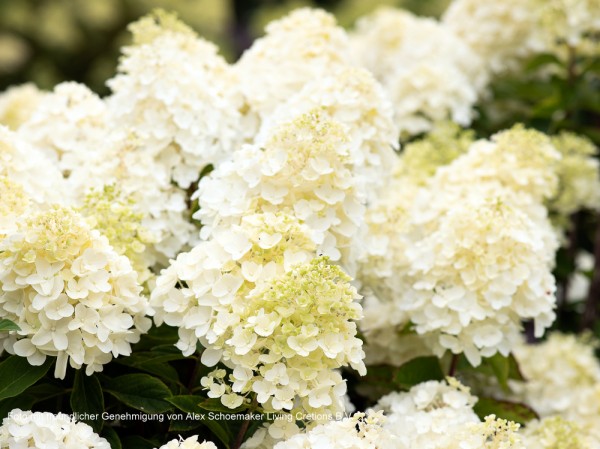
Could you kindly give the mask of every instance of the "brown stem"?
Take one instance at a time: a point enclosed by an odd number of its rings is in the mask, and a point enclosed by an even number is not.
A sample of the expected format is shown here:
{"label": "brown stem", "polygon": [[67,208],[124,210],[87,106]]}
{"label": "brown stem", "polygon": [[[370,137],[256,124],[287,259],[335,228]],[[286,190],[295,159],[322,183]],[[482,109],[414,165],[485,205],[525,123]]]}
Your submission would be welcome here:
{"label": "brown stem", "polygon": [[582,330],[587,329],[591,329],[593,328],[598,316],[598,304],[600,297],[600,220],[598,220],[597,226],[595,234],[594,251],[595,264],[592,279],[585,306],[585,309],[582,317],[581,326]]}
{"label": "brown stem", "polygon": [[192,392],[196,385],[195,385],[198,372],[201,366],[200,360],[200,356],[196,354],[196,359],[194,367],[192,371],[192,373],[188,381],[187,388],[189,393],[192,394]]}
{"label": "brown stem", "polygon": [[234,443],[231,447],[231,449],[239,449],[243,442],[244,437],[248,429],[250,424],[250,420],[246,418],[243,422],[241,427],[237,435],[236,439]]}
{"label": "brown stem", "polygon": [[[570,228],[567,235],[568,239],[568,245],[566,249],[566,257],[569,263],[574,266],[576,258],[578,246],[578,235],[581,227],[582,219],[582,213],[576,213],[570,217]],[[557,298],[558,314],[559,318],[561,316],[561,312],[567,304],[567,299],[570,286],[571,274],[561,281],[561,287]]]}
{"label": "brown stem", "polygon": [[460,355],[461,354],[452,354],[451,364],[450,365],[448,373],[448,376],[454,376],[456,372]]}

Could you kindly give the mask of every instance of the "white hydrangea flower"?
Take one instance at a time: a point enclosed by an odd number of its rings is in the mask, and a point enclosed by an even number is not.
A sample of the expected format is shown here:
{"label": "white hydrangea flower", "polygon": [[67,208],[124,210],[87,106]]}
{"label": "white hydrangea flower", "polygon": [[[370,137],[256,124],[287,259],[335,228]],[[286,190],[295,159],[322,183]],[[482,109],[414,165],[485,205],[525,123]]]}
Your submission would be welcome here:
{"label": "white hydrangea flower", "polygon": [[148,301],[140,295],[141,290],[136,274],[126,256],[119,256],[99,232],[90,228],[84,218],[69,208],[55,207],[45,212],[37,212],[21,220],[17,230],[0,242],[0,316],[18,324],[20,331],[0,333],[3,348],[9,352],[27,358],[32,365],[41,365],[47,356],[56,357],[55,377],[64,378],[68,363],[77,370],[85,364],[87,375],[99,370],[114,357],[131,354],[131,343],[139,342],[140,334],[147,331],[152,321],[144,316],[148,313]]}
{"label": "white hydrangea flower", "polygon": [[164,266],[168,265],[168,261],[189,245],[194,243],[198,231],[190,221],[186,191],[172,183],[169,169],[163,164],[154,160],[153,156],[143,151],[143,142],[134,135],[121,135],[115,132],[88,161],[72,173],[68,180],[69,190],[76,193],[76,204],[85,205],[86,195],[90,190],[103,191],[106,186],[118,186],[123,195],[133,200],[133,211],[142,215],[142,225],[153,237],[153,243],[149,243],[143,258],[148,258],[147,265],[151,266],[157,263]]}
{"label": "white hydrangea flower", "polygon": [[[355,337],[356,325],[349,320],[360,318],[360,307],[352,301],[357,296],[342,271],[320,259],[307,263],[314,255],[315,247],[309,227],[300,224],[292,217],[280,214],[259,214],[243,218],[242,226],[219,230],[212,240],[202,242],[189,253],[183,254],[158,278],[151,302],[157,313],[157,322],[179,326],[179,348],[188,353],[195,351],[198,339],[207,348],[202,355],[203,364],[212,366],[220,360],[234,370],[227,380],[225,370],[216,370],[201,380],[210,397],[220,397],[223,404],[231,408],[241,405],[245,397],[251,392],[267,410],[300,411],[330,415],[343,411],[345,385],[340,375],[332,369],[349,364],[363,373],[361,342]],[[263,431],[270,439],[280,440],[299,432],[291,412],[288,419],[277,420]],[[331,315],[332,305],[326,305],[330,295],[335,298],[336,315]],[[183,283],[182,288],[174,289],[178,282]],[[328,330],[331,325],[336,329],[334,334]],[[316,295],[313,288],[318,288],[321,293]],[[290,298],[296,298],[296,303],[289,303]]]}
{"label": "white hydrangea flower", "polygon": [[535,201],[540,203],[555,196],[557,192],[559,179],[556,169],[562,158],[561,154],[554,146],[551,139],[542,133],[532,129],[527,129],[520,125],[516,125],[512,128],[498,133],[489,140],[478,140],[469,148],[468,152],[446,167],[440,169],[439,178],[439,183],[458,185],[471,185],[475,183],[490,182],[497,182],[521,195],[528,196]]}
{"label": "white hydrangea flower", "polygon": [[[575,393],[579,391],[590,391],[595,387],[600,385],[600,365],[594,353],[595,348],[589,340],[578,338],[574,335],[551,333],[547,340],[539,344],[531,345],[522,344],[517,347],[514,352],[522,372],[527,382],[513,382],[511,386],[520,399],[529,404],[543,417],[557,414],[578,420],[575,412],[578,408],[581,395]],[[589,403],[590,399],[585,399],[584,403]]]}
{"label": "white hydrangea flower", "polygon": [[82,206],[77,209],[87,220],[91,227],[98,230],[108,238],[110,244],[117,254],[126,256],[130,261],[133,268],[138,274],[138,283],[143,284],[150,281],[154,276],[150,270],[154,261],[150,254],[146,250],[147,246],[156,242],[156,236],[152,235],[142,224],[144,214],[135,211],[135,201],[132,196],[125,196],[117,186],[106,186],[101,190],[92,190],[88,192]]}
{"label": "white hydrangea flower", "polygon": [[488,70],[494,73],[515,69],[521,59],[530,56],[541,49],[532,38],[532,30],[536,29],[538,25],[534,2],[530,0],[506,0],[495,2],[484,2],[477,0],[453,0],[442,18],[442,23],[467,43],[479,56],[485,63]]}
{"label": "white hydrangea flower", "polygon": [[384,411],[387,418],[385,426],[393,432],[401,443],[400,447],[431,448],[446,447],[450,441],[454,441],[459,428],[472,423],[478,423],[479,419],[473,410],[473,406],[477,402],[477,398],[470,394],[469,390],[451,377],[446,382],[435,381],[424,382],[413,387],[407,392],[400,393],[396,392],[387,395],[380,399],[375,408]]}
{"label": "white hydrangea flower", "polygon": [[406,11],[389,8],[382,8],[359,20],[353,36],[353,44],[358,62],[373,72],[377,79],[384,85],[394,105],[396,122],[403,134],[407,136],[430,130],[436,121],[450,119],[462,125],[469,125],[473,117],[473,107],[487,82],[482,62],[469,46],[451,31],[433,19],[417,17]]}
{"label": "white hydrangea flower", "polygon": [[355,413],[352,417],[348,417],[341,420],[319,425],[304,433],[300,433],[285,441],[276,444],[273,449],[306,449],[321,448],[358,449],[391,449],[399,447],[395,437],[384,427],[385,418],[381,412],[371,412],[367,413]]}
{"label": "white hydrangea flower", "polygon": [[30,83],[12,87],[0,93],[0,124],[8,127],[13,131],[17,129],[27,120],[28,120],[37,107],[40,102],[45,96],[45,92],[41,91],[34,85]]}
{"label": "white hydrangea flower", "polygon": [[529,0],[536,14],[538,25],[531,30],[534,42],[541,47],[543,52],[554,53],[567,60],[570,50],[579,56],[597,57],[599,49],[597,35],[600,31],[600,4],[595,0]]}
{"label": "white hydrangea flower", "polygon": [[1,125],[0,126],[0,175],[20,184],[27,195],[36,203],[43,207],[48,203],[54,203],[64,201],[68,197],[62,176],[59,170],[45,154],[33,147],[16,133]]}
{"label": "white hydrangea flower", "polygon": [[181,438],[172,440],[165,444],[158,449],[217,449],[217,447],[214,443],[207,441],[200,443],[198,441],[199,436],[193,436],[184,440]]}
{"label": "white hydrangea flower", "polygon": [[151,298],[156,323],[179,327],[179,348],[187,355],[194,352],[199,341],[206,349],[202,355],[202,363],[211,367],[221,361],[234,370],[227,380],[224,370],[217,370],[201,380],[210,397],[220,397],[223,404],[231,408],[241,405],[244,397],[252,392],[263,407],[272,410],[291,410],[295,408],[332,414],[343,410],[344,381],[335,369],[349,365],[364,374],[362,343],[356,336],[356,320],[361,317],[361,308],[354,300],[358,298],[356,290],[348,283],[349,279],[338,266],[329,264],[325,258],[314,258],[315,248],[310,229],[289,215],[268,213],[245,216],[240,226],[219,229],[211,240],[201,242],[191,252],[182,254],[159,276]]}
{"label": "white hydrangea flower", "polygon": [[398,148],[399,132],[393,121],[392,107],[382,87],[369,72],[360,68],[344,67],[330,75],[307,82],[301,90],[292,95],[265,118],[255,142],[259,144],[264,143],[277,128],[282,124],[318,108],[324,116],[345,126],[348,137],[349,156],[355,167],[356,183],[361,185],[360,190],[368,193],[370,197],[375,197],[378,190],[386,184],[390,177],[394,161],[396,157],[393,150]]}
{"label": "white hydrangea flower", "polygon": [[559,190],[549,201],[548,207],[551,213],[557,214],[557,220],[564,223],[571,214],[583,208],[594,210],[600,210],[600,164],[596,158],[597,150],[593,143],[587,138],[568,132],[564,132],[551,138],[554,147],[560,152],[562,156],[557,168],[557,174],[559,178]]}
{"label": "white hydrangea flower", "polygon": [[44,153],[60,170],[66,176],[90,157],[90,153],[103,144],[107,130],[108,117],[105,103],[85,85],[73,82],[65,82],[56,86],[52,92],[44,95],[40,100],[35,110],[31,115],[18,129],[19,136]]}
{"label": "white hydrangea flower", "polygon": [[110,449],[109,443],[94,432],[90,426],[81,422],[77,422],[67,415],[60,413],[56,415],[48,412],[39,412],[23,411],[19,409],[13,409],[4,420],[0,428],[0,447],[10,449],[31,448],[44,448],[67,449],[75,448],[88,449]]}
{"label": "white hydrangea flower", "polygon": [[329,75],[337,69],[348,65],[351,61],[348,37],[343,29],[337,25],[334,16],[322,10],[317,9],[301,8],[278,20],[271,22],[266,28],[266,35],[253,43],[252,47],[245,52],[234,67],[242,89],[251,110],[256,112],[261,119],[271,115],[276,108],[302,89],[308,83],[314,80],[319,80]]}
{"label": "white hydrangea flower", "polygon": [[534,319],[535,333],[539,337],[554,322],[555,282],[551,272],[543,233],[539,233],[539,226],[517,207],[499,197],[485,197],[470,195],[451,208],[440,220],[434,231],[406,250],[411,265],[409,273],[414,283],[401,300],[401,307],[409,311],[410,319],[417,333],[425,337],[436,354],[440,357],[447,349],[455,353],[463,353],[475,367],[481,362],[481,357],[489,357],[499,352],[505,356],[518,343],[522,319]]}
{"label": "white hydrangea flower", "polygon": [[594,441],[592,436],[586,433],[577,422],[566,420],[559,416],[553,416],[539,420],[535,420],[527,423],[525,427],[520,433],[525,446],[529,449],[550,449],[565,448],[580,449],[597,448],[600,441]]}
{"label": "white hydrangea flower", "polygon": [[107,82],[113,93],[107,102],[116,127],[126,127],[137,134],[143,144],[140,149],[162,164],[179,187],[186,189],[196,180],[205,166],[216,163],[240,145],[243,138],[242,116],[240,110],[243,106],[243,100],[235,85],[230,67],[219,54],[216,46],[200,38],[189,28],[170,15],[160,11],[129,26],[134,36],[134,45],[125,48],[118,69],[120,74]]}
{"label": "white hydrangea flower", "polygon": [[489,415],[482,423],[472,408],[478,398],[471,395],[468,389],[452,378],[448,378],[446,382],[431,381],[416,385],[407,393],[391,393],[380,400],[376,408],[385,412],[386,418],[384,429],[389,431],[397,441],[395,447],[406,449],[449,449],[459,447],[467,449],[524,449],[517,434],[520,425]]}
{"label": "white hydrangea flower", "polygon": [[0,240],[17,229],[17,224],[19,217],[28,211],[31,203],[29,198],[24,192],[23,188],[17,183],[12,181],[4,176],[0,176]]}
{"label": "white hydrangea flower", "polygon": [[[365,317],[361,327],[374,351],[376,360],[406,359],[412,356],[426,354],[428,348],[440,357],[446,350],[464,354],[476,366],[482,359],[499,352],[505,355],[519,342],[520,320],[531,319],[535,321],[537,336],[554,321],[555,285],[551,270],[558,241],[541,201],[553,195],[557,184],[557,175],[552,169],[560,157],[546,136],[519,128],[496,135],[493,141],[477,141],[467,151],[448,165],[439,167],[433,176],[410,176],[410,166],[401,157],[393,187],[366,214],[370,232],[365,238],[367,251],[361,255],[359,277],[363,285]],[[414,341],[407,333],[410,329],[421,336],[422,342],[404,350],[402,344]]]}
{"label": "white hydrangea flower", "polygon": [[338,261],[341,256],[340,250],[351,246],[355,235],[363,222],[365,195],[357,189],[347,136],[343,126],[329,119],[320,110],[313,110],[278,128],[264,145],[248,145],[234,153],[231,159],[223,163],[201,181],[193,198],[197,198],[201,209],[193,216],[203,222],[202,236],[206,239],[216,227],[226,227],[239,222],[242,216],[255,212],[283,212],[292,215],[315,231],[320,252]]}

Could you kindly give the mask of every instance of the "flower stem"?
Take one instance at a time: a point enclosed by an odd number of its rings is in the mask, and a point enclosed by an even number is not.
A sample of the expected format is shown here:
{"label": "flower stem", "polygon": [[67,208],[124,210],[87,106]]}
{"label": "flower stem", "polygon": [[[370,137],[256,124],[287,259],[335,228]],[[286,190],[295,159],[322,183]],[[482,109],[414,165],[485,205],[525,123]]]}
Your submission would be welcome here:
{"label": "flower stem", "polygon": [[592,329],[597,321],[598,313],[598,303],[600,299],[600,219],[598,222],[595,234],[594,251],[595,264],[591,283],[582,318],[581,325],[582,330],[587,329]]}
{"label": "flower stem", "polygon": [[234,443],[231,447],[231,449],[239,449],[243,442],[244,438],[245,435],[248,429],[250,424],[250,420],[246,418],[243,422],[237,435]]}
{"label": "flower stem", "polygon": [[456,372],[460,355],[461,354],[452,354],[452,357],[448,373],[448,376],[454,376]]}

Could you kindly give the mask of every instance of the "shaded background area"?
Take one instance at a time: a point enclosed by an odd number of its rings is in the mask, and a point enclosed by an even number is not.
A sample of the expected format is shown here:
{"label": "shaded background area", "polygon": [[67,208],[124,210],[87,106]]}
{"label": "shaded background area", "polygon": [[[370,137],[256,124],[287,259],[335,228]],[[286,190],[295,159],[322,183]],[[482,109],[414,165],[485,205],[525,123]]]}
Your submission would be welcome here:
{"label": "shaded background area", "polygon": [[253,39],[261,35],[265,24],[295,8],[303,6],[319,6],[336,14],[341,25],[350,26],[357,18],[381,5],[401,6],[421,15],[438,17],[450,0],[213,0],[0,0],[0,90],[29,81],[47,90],[65,79],[83,82],[100,94],[107,94],[105,81],[114,75],[120,48],[129,42],[128,24],[155,8],[161,8],[176,12],[183,21],[195,29],[199,35],[216,43],[229,61],[234,61]]}

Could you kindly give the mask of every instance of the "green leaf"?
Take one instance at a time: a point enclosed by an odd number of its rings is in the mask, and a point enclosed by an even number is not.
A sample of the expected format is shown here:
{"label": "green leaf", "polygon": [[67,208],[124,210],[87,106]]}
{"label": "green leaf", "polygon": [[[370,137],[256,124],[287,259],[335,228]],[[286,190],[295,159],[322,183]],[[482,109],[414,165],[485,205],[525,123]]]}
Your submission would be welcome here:
{"label": "green leaf", "polygon": [[52,358],[47,358],[45,362],[39,366],[33,366],[29,364],[26,358],[15,356],[11,356],[0,364],[0,400],[16,396],[20,394],[36,382],[45,375],[55,360]]}
{"label": "green leaf", "polygon": [[122,445],[119,437],[116,431],[110,426],[105,426],[102,432],[101,436],[107,440],[109,444],[111,449],[122,449]]}
{"label": "green leaf", "polygon": [[539,54],[529,60],[526,64],[525,70],[529,72],[535,71],[541,67],[548,65],[557,65],[561,66],[562,62],[556,55],[552,54]]}
{"label": "green leaf", "polygon": [[475,413],[482,419],[492,414],[496,415],[497,418],[501,418],[513,421],[521,424],[525,424],[533,419],[537,419],[540,417],[529,407],[522,403],[499,400],[492,398],[485,398],[481,397],[475,405],[474,408]]}
{"label": "green leaf", "polygon": [[165,384],[156,378],[146,374],[127,374],[106,381],[105,390],[121,402],[135,409],[148,413],[161,413],[169,410],[172,406],[164,399],[171,395],[171,392]]}
{"label": "green leaf", "polygon": [[501,387],[505,392],[509,391],[508,381],[510,370],[510,366],[508,358],[498,353],[493,356],[489,358],[485,359],[485,363],[489,364],[494,375],[498,381]]}
{"label": "green leaf", "polygon": [[100,416],[104,411],[104,399],[102,389],[98,380],[94,375],[90,376],[86,376],[83,370],[77,370],[70,400],[72,411],[77,414],[88,415],[97,415],[95,419],[78,419],[91,426],[97,434],[103,428],[103,421]]}
{"label": "green leaf", "polygon": [[436,357],[419,357],[409,361],[396,370],[394,381],[397,385],[403,388],[408,389],[417,384],[430,380],[443,380],[445,376],[440,366],[439,359]]}
{"label": "green leaf", "polygon": [[139,436],[127,436],[123,438],[122,443],[123,446],[129,449],[154,449],[160,446],[160,442],[145,439]]}
{"label": "green leaf", "polygon": [[0,319],[0,332],[7,331],[17,331],[21,330],[19,326],[10,320],[6,319]]}
{"label": "green leaf", "polygon": [[184,412],[191,413],[199,416],[202,423],[205,426],[227,447],[233,439],[233,436],[227,427],[224,422],[208,418],[205,410],[199,406],[206,398],[194,395],[181,395],[179,396],[173,396],[166,399],[171,403]]}
{"label": "green leaf", "polygon": [[7,417],[10,412],[15,409],[30,410],[35,402],[32,396],[28,394],[25,394],[5,399],[0,402],[0,424],[3,419]]}
{"label": "green leaf", "polygon": [[384,395],[393,391],[406,390],[419,383],[430,380],[440,380],[444,379],[444,374],[440,366],[439,360],[435,357],[419,357],[411,360],[399,367],[387,365],[377,365],[369,366],[366,376],[358,379],[357,390],[360,394],[375,400]]}

